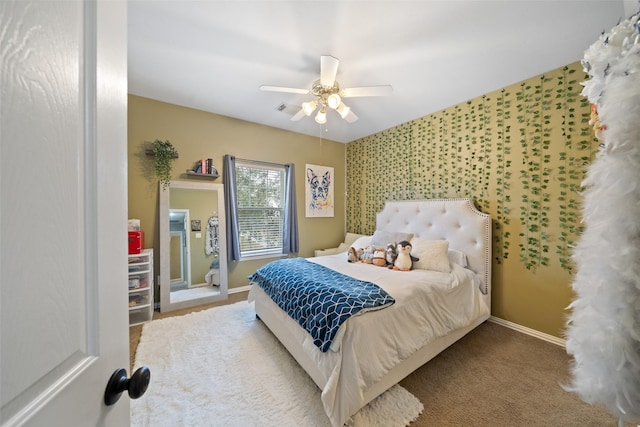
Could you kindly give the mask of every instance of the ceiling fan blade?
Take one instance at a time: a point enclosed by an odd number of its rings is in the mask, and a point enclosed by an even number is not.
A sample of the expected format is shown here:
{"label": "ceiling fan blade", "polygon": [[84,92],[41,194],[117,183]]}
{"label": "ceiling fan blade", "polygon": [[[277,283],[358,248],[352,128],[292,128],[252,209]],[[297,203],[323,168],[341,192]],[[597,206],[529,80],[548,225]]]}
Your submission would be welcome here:
{"label": "ceiling fan blade", "polygon": [[300,94],[308,94],[311,92],[307,89],[303,89],[286,87],[273,86],[263,85],[261,87],[260,85],[260,90],[265,91],[278,92],[282,92]]}
{"label": "ceiling fan blade", "polygon": [[393,94],[393,87],[390,85],[382,85],[378,86],[357,87],[341,89],[340,94],[343,98],[354,97],[381,96],[387,96]]}
{"label": "ceiling fan blade", "polygon": [[306,116],[303,109],[301,107],[300,110],[289,119],[292,121],[297,121]]}
{"label": "ceiling fan blade", "polygon": [[320,81],[323,86],[329,87],[333,87],[337,73],[339,63],[338,59],[332,56],[328,55],[322,55],[321,58],[321,76]]}
{"label": "ceiling fan blade", "polygon": [[352,110],[350,110],[344,118],[348,123],[352,123],[358,120],[358,118]]}

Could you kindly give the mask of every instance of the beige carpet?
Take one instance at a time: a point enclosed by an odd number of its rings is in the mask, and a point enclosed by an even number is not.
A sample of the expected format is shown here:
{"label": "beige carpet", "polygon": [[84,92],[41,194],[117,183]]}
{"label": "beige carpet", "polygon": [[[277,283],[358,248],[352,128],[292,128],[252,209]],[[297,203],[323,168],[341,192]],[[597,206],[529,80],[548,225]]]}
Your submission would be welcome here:
{"label": "beige carpet", "polygon": [[[400,384],[422,401],[425,410],[411,427],[537,427],[616,427],[618,420],[604,409],[586,404],[575,395],[564,391],[560,385],[569,381],[569,359],[564,348],[555,345],[490,322],[485,322],[461,340],[406,378]],[[635,427],[638,423],[625,424]]]}

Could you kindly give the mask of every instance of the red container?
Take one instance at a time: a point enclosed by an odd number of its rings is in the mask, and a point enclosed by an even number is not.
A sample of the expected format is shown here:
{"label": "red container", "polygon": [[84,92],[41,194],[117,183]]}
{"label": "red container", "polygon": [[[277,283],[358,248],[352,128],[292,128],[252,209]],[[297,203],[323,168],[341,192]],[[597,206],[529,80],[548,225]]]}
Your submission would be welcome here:
{"label": "red container", "polygon": [[137,254],[141,253],[144,246],[144,231],[128,231],[128,254]]}

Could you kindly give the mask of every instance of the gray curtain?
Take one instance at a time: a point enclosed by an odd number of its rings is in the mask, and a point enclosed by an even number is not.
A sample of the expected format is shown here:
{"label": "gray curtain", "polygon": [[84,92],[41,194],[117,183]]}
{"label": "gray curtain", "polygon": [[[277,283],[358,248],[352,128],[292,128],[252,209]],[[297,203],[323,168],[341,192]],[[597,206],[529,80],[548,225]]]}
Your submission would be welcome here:
{"label": "gray curtain", "polygon": [[223,175],[224,185],[225,207],[227,246],[227,260],[231,262],[240,260],[240,250],[237,203],[235,164],[235,157],[230,155],[223,156]]}
{"label": "gray curtain", "polygon": [[298,225],[297,216],[297,203],[295,185],[295,169],[294,164],[285,164],[286,174],[285,201],[285,208],[283,238],[283,254],[295,253],[299,253]]}

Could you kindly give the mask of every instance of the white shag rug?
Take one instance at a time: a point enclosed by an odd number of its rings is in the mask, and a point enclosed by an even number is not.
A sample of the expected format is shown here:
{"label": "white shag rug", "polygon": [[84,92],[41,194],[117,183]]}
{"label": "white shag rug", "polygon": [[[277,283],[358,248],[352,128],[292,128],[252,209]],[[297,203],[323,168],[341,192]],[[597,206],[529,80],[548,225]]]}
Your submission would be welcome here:
{"label": "white shag rug", "polygon": [[[136,427],[217,426],[331,426],[322,406],[320,395],[321,391],[262,322],[256,319],[253,304],[244,301],[182,316],[156,320],[144,325],[134,364],[134,370],[141,366],[150,367],[151,380],[147,393],[137,400],[131,400],[131,425]],[[423,404],[403,387],[395,385],[353,416],[348,425],[363,427],[404,427],[417,418],[423,409]]]}

